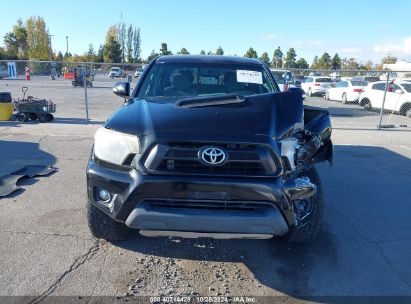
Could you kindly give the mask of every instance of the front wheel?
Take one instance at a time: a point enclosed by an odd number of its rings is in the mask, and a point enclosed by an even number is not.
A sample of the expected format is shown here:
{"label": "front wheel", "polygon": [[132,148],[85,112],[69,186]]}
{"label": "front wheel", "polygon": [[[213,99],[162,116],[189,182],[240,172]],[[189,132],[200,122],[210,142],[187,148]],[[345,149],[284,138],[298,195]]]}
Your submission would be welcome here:
{"label": "front wheel", "polygon": [[20,113],[17,118],[19,122],[27,122],[29,119],[28,115],[25,113]]}
{"label": "front wheel", "polygon": [[308,96],[311,97],[312,95],[312,91],[310,87],[308,91]]}
{"label": "front wheel", "polygon": [[325,99],[328,100],[330,100],[329,93],[327,90],[325,94]]}
{"label": "front wheel", "polygon": [[89,228],[93,236],[100,239],[104,239],[110,241],[124,240],[127,236],[129,232],[129,228],[124,224],[116,221],[111,218],[89,202],[87,202],[86,208],[87,216],[87,220]]}
{"label": "front wheel", "polygon": [[364,108],[365,109],[369,111],[373,111],[373,108],[370,100],[368,99],[363,99],[361,103],[363,104]]}
{"label": "front wheel", "polygon": [[289,242],[300,243],[304,243],[309,242],[315,239],[320,231],[322,222],[324,203],[323,196],[323,192],[321,182],[319,175],[314,167],[301,175],[309,178],[313,184],[317,185],[317,193],[313,196],[306,200],[305,199],[304,205],[306,208],[310,208],[311,212],[304,216],[303,222],[300,226],[293,228],[283,237]]}
{"label": "front wheel", "polygon": [[347,94],[345,93],[343,93],[342,98],[342,102],[343,104],[347,104],[348,100],[347,99]]}

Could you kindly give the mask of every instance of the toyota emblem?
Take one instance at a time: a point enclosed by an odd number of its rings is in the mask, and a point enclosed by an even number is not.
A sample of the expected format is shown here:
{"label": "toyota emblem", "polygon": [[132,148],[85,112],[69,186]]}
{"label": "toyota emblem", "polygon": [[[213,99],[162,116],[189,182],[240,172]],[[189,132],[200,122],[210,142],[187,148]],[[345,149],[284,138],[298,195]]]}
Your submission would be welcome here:
{"label": "toyota emblem", "polygon": [[210,148],[205,148],[201,151],[200,152],[200,157],[203,162],[210,165],[218,165],[223,163],[226,159],[226,153],[221,149],[213,147],[208,147]]}

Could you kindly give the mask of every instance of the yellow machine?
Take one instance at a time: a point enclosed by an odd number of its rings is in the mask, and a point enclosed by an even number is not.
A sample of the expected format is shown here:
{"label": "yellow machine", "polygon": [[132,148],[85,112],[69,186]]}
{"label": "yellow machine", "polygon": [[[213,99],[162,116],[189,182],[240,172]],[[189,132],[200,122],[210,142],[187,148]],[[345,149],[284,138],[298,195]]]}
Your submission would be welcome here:
{"label": "yellow machine", "polygon": [[11,119],[13,112],[13,106],[11,96],[11,94],[7,92],[0,92],[0,121],[8,121]]}

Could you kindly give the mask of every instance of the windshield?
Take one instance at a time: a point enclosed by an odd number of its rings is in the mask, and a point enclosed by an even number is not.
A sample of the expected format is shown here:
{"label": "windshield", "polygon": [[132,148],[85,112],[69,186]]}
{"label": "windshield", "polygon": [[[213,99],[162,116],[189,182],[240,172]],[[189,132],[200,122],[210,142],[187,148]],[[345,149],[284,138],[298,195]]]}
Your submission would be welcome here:
{"label": "windshield", "polygon": [[250,95],[275,92],[273,87],[266,72],[262,66],[254,65],[211,64],[207,63],[157,63],[150,68],[148,75],[144,78],[136,97],[144,99],[155,98],[171,98],[192,97],[214,95],[237,94],[246,96]]}
{"label": "windshield", "polygon": [[407,92],[411,93],[411,83],[403,83],[402,86]]}
{"label": "windshield", "polygon": [[323,83],[329,82],[333,82],[331,78],[318,78],[314,81],[316,82]]}
{"label": "windshield", "polygon": [[365,81],[351,81],[352,86],[366,86],[367,84],[367,82]]}
{"label": "windshield", "polygon": [[294,80],[293,76],[290,71],[286,73],[283,71],[272,71],[273,74],[275,79],[278,84],[285,84],[285,83],[287,79],[290,84],[294,84]]}

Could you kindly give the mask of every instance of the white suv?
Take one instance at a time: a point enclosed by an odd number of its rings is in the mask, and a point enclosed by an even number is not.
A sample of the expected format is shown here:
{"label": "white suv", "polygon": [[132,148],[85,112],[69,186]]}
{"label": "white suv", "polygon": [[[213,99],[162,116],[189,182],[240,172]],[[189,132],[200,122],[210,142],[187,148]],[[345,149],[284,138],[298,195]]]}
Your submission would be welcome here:
{"label": "white suv", "polygon": [[110,78],[123,77],[127,76],[126,75],[125,73],[121,68],[117,67],[113,67],[110,69],[109,76]]}
{"label": "white suv", "polygon": [[320,77],[310,76],[305,79],[305,82],[301,84],[302,89],[303,89],[308,96],[317,95],[324,95],[327,89],[332,87],[334,82],[333,81],[330,77],[318,76]]}
{"label": "white suv", "polygon": [[[386,94],[386,98],[384,106],[384,110],[387,110],[406,115],[411,118],[411,82],[401,81],[403,82],[390,83]],[[383,103],[384,93],[386,89],[386,82],[384,81],[379,82],[369,83],[365,88],[363,93],[361,93],[359,104],[367,109],[381,109]]]}

